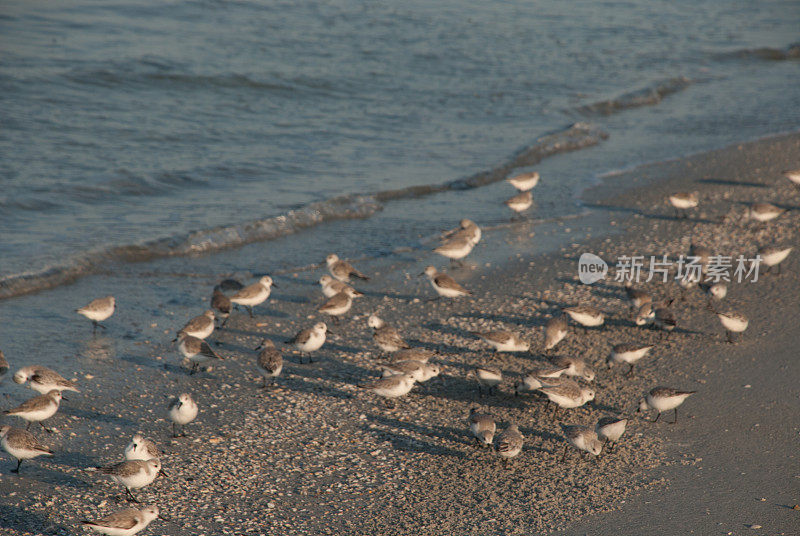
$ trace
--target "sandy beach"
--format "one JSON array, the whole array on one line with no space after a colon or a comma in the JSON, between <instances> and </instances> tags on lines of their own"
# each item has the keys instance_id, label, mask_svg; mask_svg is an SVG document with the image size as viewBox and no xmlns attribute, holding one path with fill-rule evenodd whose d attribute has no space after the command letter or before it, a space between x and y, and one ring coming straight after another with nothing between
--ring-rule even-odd
<instances>
[{"instance_id":1,"label":"sandy beach","mask_svg":"<svg viewBox=\"0 0 800 536\"><path fill-rule=\"evenodd\" d=\"M279 343L320 320L319 269L276 275L277 289L252 320L243 309L211 337L226 360L191 377L171 339L184 322L207 307L213 285L223 277L267 274L278 240L212 256L165 259L86 277L71 285L0 302L0 319L5 327L3 350L13 370L27 364L42 363L78 381L82 393L71 393L52 422L56 433L34 432L56 455L24 463L20 475L9 474L14 464L5 453L0 461L0 523L8 535L84 533L78 522L121 508L124 489L85 469L118 461L134 432L141 430L165 449L164 466L170 475L137 492L141 502L158 505L170 522L157 520L145 534L183 535L264 534L631 534L796 534L800 526L797 452L800 366L797 362L799 301L797 267L800 194L780 173L800 163L800 134L787 134L667 162L647 165L609 177L583 196L591 214L556 232L577 237L572 245L546 254L531 254L532 243L549 240L526 221L488 232L464 268L451 269L435 255L400 254L359 264L373 280L356 286L364 293L311 364L298 364L299 355L278 343L287 363L274 389L261 390L253 350L265 336ZM682 301L676 282L646 284L658 298L674 297L678 327L668 339L633 324L622 284L614 280L614 263L621 255L687 255L691 243L700 243L724 255L752 257L761 245L794 246L779 275L762 273L757 282L732 283L720 308L744 313L751 321L737 345L726 344L724 331L699 289L691 289ZM562 411L555 422L537 395L514 396L514 383L534 364L544 360L542 326L563 307L579 303L601 308L609 315L604 328L584 330L573 327L552 355L582 356L596 368L596 400L582 408ZM373 312L401 331L412 345L437 351L443 375L418 386L392 408L356 385L379 376L383 355L373 342L366 320ZM593 424L603 415L628 415L630 424L617 449L593 462L573 452L561 463L565 443L560 424ZM516 421L525 437L525 449L506 470L492 452L474 447L465 419L475 405L495 415L500 428ZM638 398L657 384L698 392L681 407L678 424L648 423L635 413ZM439 265L475 294L471 299L429 301L434 290L418 275L427 264ZM187 426L187 438L172 439L165 412L169 398L189 391L201 407L199 419ZM73 309L107 293L116 295L119 309L96 338ZM620 342L651 342L656 346L629 379L623 367L605 368L609 348ZM508 328L532 342L530 353L496 354L469 331ZM612 265L606 280L587 286L578 281L577 260L584 251L597 254ZM496 394L481 397L467 371L478 363L500 367L505 377ZM762 225L742 218L749 203L764 201L791 209L776 220ZM679 220L664 199L673 192L694 190L700 192L700 207ZM7 379L0 386L2 409L15 406L33 394Z\"/></svg>"}]
</instances>

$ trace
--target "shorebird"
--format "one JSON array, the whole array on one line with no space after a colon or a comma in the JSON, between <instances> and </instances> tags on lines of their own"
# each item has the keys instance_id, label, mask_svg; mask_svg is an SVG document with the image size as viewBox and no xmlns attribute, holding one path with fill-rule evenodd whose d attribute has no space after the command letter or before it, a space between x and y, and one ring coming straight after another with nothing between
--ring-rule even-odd
<instances>
[{"instance_id":1,"label":"shorebird","mask_svg":"<svg viewBox=\"0 0 800 536\"><path fill-rule=\"evenodd\" d=\"M168 476L163 470L159 458L153 458L148 460L129 460L103 467L97 467L96 470L101 474L109 476L114 481L124 486L126 490L127 497L134 502L139 502L132 493L131 489L140 489L152 483L158 475Z\"/></svg>"},{"instance_id":2,"label":"shorebird","mask_svg":"<svg viewBox=\"0 0 800 536\"><path fill-rule=\"evenodd\" d=\"M554 420L560 408L570 409L580 407L595 398L595 392L591 389L581 386L573 380L569 379L565 379L557 385L553 386L543 386L537 389L548 397L549 401L554 403L555 407L552 418Z\"/></svg>"},{"instance_id":3,"label":"shorebird","mask_svg":"<svg viewBox=\"0 0 800 536\"><path fill-rule=\"evenodd\" d=\"M395 352L402 349L409 349L410 347L397 330L391 326L387 325L384 321L374 314L368 318L368 326L373 328L373 341L385 352Z\"/></svg>"},{"instance_id":4,"label":"shorebird","mask_svg":"<svg viewBox=\"0 0 800 536\"><path fill-rule=\"evenodd\" d=\"M603 445L593 427L577 425L561 425L568 443L565 447L561 462L564 462L570 445L577 449L581 453L581 457L584 458L586 453L596 456L601 454Z\"/></svg>"},{"instance_id":5,"label":"shorebird","mask_svg":"<svg viewBox=\"0 0 800 536\"><path fill-rule=\"evenodd\" d=\"M196 417L198 413L198 406L189 394L184 393L172 400L168 406L168 415L172 423L173 437L186 436L184 429L185 425L193 421ZM180 433L178 433L178 426L180 426Z\"/></svg>"},{"instance_id":6,"label":"shorebird","mask_svg":"<svg viewBox=\"0 0 800 536\"><path fill-rule=\"evenodd\" d=\"M238 291L230 297L230 301L234 304L245 306L248 310L251 319L253 316L253 307L263 303L270 297L272 285L277 287L270 276L263 276L255 283L247 286Z\"/></svg>"},{"instance_id":7,"label":"shorebird","mask_svg":"<svg viewBox=\"0 0 800 536\"><path fill-rule=\"evenodd\" d=\"M674 420L671 424L677 423L677 407L681 405L688 397L697 391L682 391L666 387L656 387L649 392L640 402L637 412L643 412L649 409L655 409L659 413L653 422L657 422L662 412L668 411L674 409Z\"/></svg>"},{"instance_id":8,"label":"shorebird","mask_svg":"<svg viewBox=\"0 0 800 536\"><path fill-rule=\"evenodd\" d=\"M214 325L215 317L213 310L206 310L203 314L193 318L182 328L177 333L173 343L184 335L187 335L201 339L209 337L214 330L215 324Z\"/></svg>"},{"instance_id":9,"label":"shorebird","mask_svg":"<svg viewBox=\"0 0 800 536\"><path fill-rule=\"evenodd\" d=\"M574 377L578 377L588 382L592 382L595 378L596 374L592 367L588 365L584 359L579 357L572 357L562 356L551 359L551 361L554 366L562 370L564 375Z\"/></svg>"},{"instance_id":10,"label":"shorebird","mask_svg":"<svg viewBox=\"0 0 800 536\"><path fill-rule=\"evenodd\" d=\"M529 350L530 344L524 341L512 332L503 330L485 331L484 332L476 331L470 331L471 334L481 338L488 344L494 348L496 352L524 352Z\"/></svg>"},{"instance_id":11,"label":"shorebird","mask_svg":"<svg viewBox=\"0 0 800 536\"><path fill-rule=\"evenodd\" d=\"M43 425L43 421L50 418L58 411L62 397L61 391L54 389L45 394L37 396L24 402L15 408L3 411L4 414L21 418L28 422L26 429L27 431L32 423L38 422L46 432L52 432L52 430Z\"/></svg>"},{"instance_id":12,"label":"shorebird","mask_svg":"<svg viewBox=\"0 0 800 536\"><path fill-rule=\"evenodd\" d=\"M233 306L231 301L221 290L220 286L216 285L213 289L210 305L212 309L217 311L216 317L222 319L223 319L220 328L224 327L230 315Z\"/></svg>"},{"instance_id":13,"label":"shorebird","mask_svg":"<svg viewBox=\"0 0 800 536\"><path fill-rule=\"evenodd\" d=\"M467 374L467 378L474 377L478 383L479 394L483 395L483 387L486 386L488 392L491 396L493 390L502 382L502 372L498 367L481 365L469 370Z\"/></svg>"},{"instance_id":14,"label":"shorebird","mask_svg":"<svg viewBox=\"0 0 800 536\"><path fill-rule=\"evenodd\" d=\"M133 436L131 442L125 447L124 454L126 460L147 460L161 457L162 453L154 441L145 437L140 431Z\"/></svg>"},{"instance_id":15,"label":"shorebird","mask_svg":"<svg viewBox=\"0 0 800 536\"><path fill-rule=\"evenodd\" d=\"M768 203L754 203L748 207L746 215L751 219L753 219L759 222L767 222L777 218L783 214L787 210Z\"/></svg>"},{"instance_id":16,"label":"shorebird","mask_svg":"<svg viewBox=\"0 0 800 536\"><path fill-rule=\"evenodd\" d=\"M412 348L408 349L399 350L391 354L387 359L392 362L396 362L412 360L427 363L432 358L436 356L435 352L429 350L418 348Z\"/></svg>"},{"instance_id":17,"label":"shorebird","mask_svg":"<svg viewBox=\"0 0 800 536\"><path fill-rule=\"evenodd\" d=\"M686 210L697 207L699 204L699 196L698 192L679 192L669 196L668 201L676 210L676 218L687 217Z\"/></svg>"},{"instance_id":18,"label":"shorebird","mask_svg":"<svg viewBox=\"0 0 800 536\"><path fill-rule=\"evenodd\" d=\"M195 374L201 364L204 364L214 359L221 360L225 358L217 354L205 340L189 335L181 331L179 338L179 349L184 357L188 359L192 364L190 375Z\"/></svg>"},{"instance_id":19,"label":"shorebird","mask_svg":"<svg viewBox=\"0 0 800 536\"><path fill-rule=\"evenodd\" d=\"M514 196L504 202L506 206L516 213L519 214L531 207L533 203L532 193L529 191L525 191Z\"/></svg>"},{"instance_id":20,"label":"shorebird","mask_svg":"<svg viewBox=\"0 0 800 536\"><path fill-rule=\"evenodd\" d=\"M727 295L727 291L728 289L726 284L722 282L716 283L700 283L700 287L708 296L708 300L707 307L709 310L713 310L713 305L715 299L718 302L724 299Z\"/></svg>"},{"instance_id":21,"label":"shorebird","mask_svg":"<svg viewBox=\"0 0 800 536\"><path fill-rule=\"evenodd\" d=\"M474 246L480 241L482 234L480 227L471 220L467 219L461 219L459 227L444 232L440 238L444 239L462 237L467 238Z\"/></svg>"},{"instance_id":22,"label":"shorebird","mask_svg":"<svg viewBox=\"0 0 800 536\"><path fill-rule=\"evenodd\" d=\"M562 308L563 312L570 316L571 319L584 327L594 327L603 325L605 318L604 313L595 307L582 305Z\"/></svg>"},{"instance_id":23,"label":"shorebird","mask_svg":"<svg viewBox=\"0 0 800 536\"><path fill-rule=\"evenodd\" d=\"M451 277L443 272L438 272L434 266L428 266L421 275L426 275L439 296L444 297L452 298L470 295L473 294L461 286Z\"/></svg>"},{"instance_id":24,"label":"shorebird","mask_svg":"<svg viewBox=\"0 0 800 536\"><path fill-rule=\"evenodd\" d=\"M336 254L329 254L326 258L326 263L332 276L338 280L345 283L349 282L351 276L365 280L369 280L369 277L357 270L348 262L340 259Z\"/></svg>"},{"instance_id":25,"label":"shorebird","mask_svg":"<svg viewBox=\"0 0 800 536\"><path fill-rule=\"evenodd\" d=\"M133 536L143 530L155 519L159 516L159 509L154 506L149 506L140 510L134 509L123 509L94 521L84 520L81 523L99 533L111 536Z\"/></svg>"},{"instance_id":26,"label":"shorebird","mask_svg":"<svg viewBox=\"0 0 800 536\"><path fill-rule=\"evenodd\" d=\"M638 310L634 320L636 325L639 326L651 325L655 318L655 307L653 303L645 303Z\"/></svg>"},{"instance_id":27,"label":"shorebird","mask_svg":"<svg viewBox=\"0 0 800 536\"><path fill-rule=\"evenodd\" d=\"M677 320L673 310L670 307L672 300L669 300L665 307L659 307L655 309L654 314L653 326L662 331L660 339L664 332L668 333L666 337L668 340L672 332L677 326Z\"/></svg>"},{"instance_id":28,"label":"shorebird","mask_svg":"<svg viewBox=\"0 0 800 536\"><path fill-rule=\"evenodd\" d=\"M240 290L245 287L241 282L236 279L229 278L222 281L218 285L223 292L235 292Z\"/></svg>"},{"instance_id":29,"label":"shorebird","mask_svg":"<svg viewBox=\"0 0 800 536\"><path fill-rule=\"evenodd\" d=\"M744 315L733 312L715 312L715 313L726 330L727 341L730 343L734 343L733 336L734 333L742 333L748 328L749 320Z\"/></svg>"},{"instance_id":30,"label":"shorebird","mask_svg":"<svg viewBox=\"0 0 800 536\"><path fill-rule=\"evenodd\" d=\"M540 179L540 175L537 171L519 174L506 180L520 192L526 192L536 187Z\"/></svg>"},{"instance_id":31,"label":"shorebird","mask_svg":"<svg viewBox=\"0 0 800 536\"><path fill-rule=\"evenodd\" d=\"M351 308L353 303L354 292L356 292L350 288L348 288L335 295L318 308L318 311L331 316L335 324L338 324L339 320L339 316L346 314Z\"/></svg>"},{"instance_id":32,"label":"shorebird","mask_svg":"<svg viewBox=\"0 0 800 536\"><path fill-rule=\"evenodd\" d=\"M758 249L758 254L762 259L762 263L767 267L764 273L769 273L772 268L776 266L778 267L777 273L780 274L781 270L781 264L789 255L793 248L791 247L782 248L780 247L769 246Z\"/></svg>"},{"instance_id":33,"label":"shorebird","mask_svg":"<svg viewBox=\"0 0 800 536\"><path fill-rule=\"evenodd\" d=\"M452 261L457 261L460 263L462 259L466 257L472 251L474 244L471 238L467 236L458 235L453 237L432 251L448 258Z\"/></svg>"},{"instance_id":34,"label":"shorebird","mask_svg":"<svg viewBox=\"0 0 800 536\"><path fill-rule=\"evenodd\" d=\"M414 378L407 374L397 374L378 379L365 384L359 384L358 387L368 390L385 399L387 406L393 407L393 399L404 396L410 392L415 383Z\"/></svg>"},{"instance_id":35,"label":"shorebird","mask_svg":"<svg viewBox=\"0 0 800 536\"><path fill-rule=\"evenodd\" d=\"M629 376L633 374L635 364L641 359L647 355L654 346L632 343L623 343L615 345L607 359L607 364L609 368L615 363L627 363L630 367L625 376Z\"/></svg>"},{"instance_id":36,"label":"shorebird","mask_svg":"<svg viewBox=\"0 0 800 536\"><path fill-rule=\"evenodd\" d=\"M515 384L515 397L522 393L535 391L545 386L554 386L559 385L562 381L562 376L565 370L564 368L560 368L549 364L544 364L534 368L525 375L522 380Z\"/></svg>"},{"instance_id":37,"label":"shorebird","mask_svg":"<svg viewBox=\"0 0 800 536\"><path fill-rule=\"evenodd\" d=\"M0 446L9 454L17 460L17 467L11 471L18 474L21 463L25 460L32 459L40 455L53 456L53 451L39 442L31 433L26 430L15 428L7 425L0 427Z\"/></svg>"},{"instance_id":38,"label":"shorebird","mask_svg":"<svg viewBox=\"0 0 800 536\"><path fill-rule=\"evenodd\" d=\"M493 417L489 414L481 413L479 408L472 407L468 419L470 431L474 437L476 444L480 446L491 447L496 429L496 424Z\"/></svg>"},{"instance_id":39,"label":"shorebird","mask_svg":"<svg viewBox=\"0 0 800 536\"><path fill-rule=\"evenodd\" d=\"M558 343L566 337L568 330L568 325L566 315L562 314L548 320L545 325L544 331L545 337L544 347L545 351L548 351L555 347Z\"/></svg>"},{"instance_id":40,"label":"shorebird","mask_svg":"<svg viewBox=\"0 0 800 536\"><path fill-rule=\"evenodd\" d=\"M507 467L508 461L521 453L524 442L524 437L516 424L510 423L508 427L501 433L497 439L497 444L495 448L496 453L502 458L505 466Z\"/></svg>"},{"instance_id":41,"label":"shorebird","mask_svg":"<svg viewBox=\"0 0 800 536\"><path fill-rule=\"evenodd\" d=\"M304 329L297 333L293 338L286 341L287 344L291 344L302 353L308 354L317 350L322 347L326 340L326 335L328 331L327 325L323 322L319 322L311 328ZM313 361L310 355L309 356L309 363ZM302 363L302 356L299 361Z\"/></svg>"},{"instance_id":42,"label":"shorebird","mask_svg":"<svg viewBox=\"0 0 800 536\"><path fill-rule=\"evenodd\" d=\"M112 316L115 310L115 298L112 296L106 296L106 297L95 299L85 306L75 310L76 312L91 320L93 324L93 335L96 331L97 327L106 328L100 323Z\"/></svg>"},{"instance_id":43,"label":"shorebird","mask_svg":"<svg viewBox=\"0 0 800 536\"><path fill-rule=\"evenodd\" d=\"M631 309L638 310L646 303L652 302L652 296L646 291L633 288L631 281L626 281L625 288L626 296L631 305Z\"/></svg>"},{"instance_id":44,"label":"shorebird","mask_svg":"<svg viewBox=\"0 0 800 536\"><path fill-rule=\"evenodd\" d=\"M44 395L52 390L65 391L65 390L79 392L75 382L66 379L56 372L46 367L37 365L33 365L20 368L14 375L13 381L18 384L22 384L29 382L28 386L32 389Z\"/></svg>"},{"instance_id":45,"label":"shorebird","mask_svg":"<svg viewBox=\"0 0 800 536\"><path fill-rule=\"evenodd\" d=\"M406 374L410 376L418 383L423 383L440 374L440 366L412 360L406 361L400 361L382 365L383 377L400 374Z\"/></svg>"},{"instance_id":46,"label":"shorebird","mask_svg":"<svg viewBox=\"0 0 800 536\"><path fill-rule=\"evenodd\" d=\"M784 177L788 180L800 191L800 169L796 169L794 170L784 170L782 173Z\"/></svg>"},{"instance_id":47,"label":"shorebird","mask_svg":"<svg viewBox=\"0 0 800 536\"><path fill-rule=\"evenodd\" d=\"M713 255L712 251L707 247L700 244L691 243L688 255L690 261L694 264L699 264L701 273L705 273L710 263L711 258Z\"/></svg>"},{"instance_id":48,"label":"shorebird","mask_svg":"<svg viewBox=\"0 0 800 536\"><path fill-rule=\"evenodd\" d=\"M1 349L0 352L0 383L4 378L10 369L9 364L4 355Z\"/></svg>"},{"instance_id":49,"label":"shorebird","mask_svg":"<svg viewBox=\"0 0 800 536\"><path fill-rule=\"evenodd\" d=\"M257 357L257 364L259 372L263 379L263 387L267 388L267 379L270 379L271 385L280 374L283 367L283 358L281 354L270 339L265 338L255 350L260 351Z\"/></svg>"},{"instance_id":50,"label":"shorebird","mask_svg":"<svg viewBox=\"0 0 800 536\"><path fill-rule=\"evenodd\" d=\"M330 298L341 292L348 291L354 298L363 296L363 293L359 292L349 285L333 278L332 276L326 274L320 277L319 284L321 285L323 294L326 298Z\"/></svg>"},{"instance_id":51,"label":"shorebird","mask_svg":"<svg viewBox=\"0 0 800 536\"><path fill-rule=\"evenodd\" d=\"M609 444L608 453L612 452L617 442L624 433L626 429L628 419L624 418L610 417L606 416L599 419L595 427L595 430L599 439L605 444Z\"/></svg>"}]
</instances>

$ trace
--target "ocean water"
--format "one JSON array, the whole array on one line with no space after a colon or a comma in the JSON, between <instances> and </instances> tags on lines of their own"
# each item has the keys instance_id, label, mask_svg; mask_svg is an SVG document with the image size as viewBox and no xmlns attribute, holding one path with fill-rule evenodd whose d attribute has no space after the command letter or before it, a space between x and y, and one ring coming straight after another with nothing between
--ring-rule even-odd
<instances>
[{"instance_id":1,"label":"ocean water","mask_svg":"<svg viewBox=\"0 0 800 536\"><path fill-rule=\"evenodd\" d=\"M364 3L346 0L329 2L179 1L174 2L67 0L51 3L9 0L0 9L0 298L66 283L107 266L167 256L195 256L257 243L273 249L264 271L289 270L322 260L308 254L323 246L351 257L377 257L427 247L437 232L468 216L484 226L502 225L511 216L501 202L515 192L500 180L512 172L538 169L543 177L531 216L537 223L567 221L583 211L577 195L608 171L800 128L800 4L794 1L731 2L701 1L553 1ZM344 218L353 223L331 227Z\"/></svg>"}]
</instances>

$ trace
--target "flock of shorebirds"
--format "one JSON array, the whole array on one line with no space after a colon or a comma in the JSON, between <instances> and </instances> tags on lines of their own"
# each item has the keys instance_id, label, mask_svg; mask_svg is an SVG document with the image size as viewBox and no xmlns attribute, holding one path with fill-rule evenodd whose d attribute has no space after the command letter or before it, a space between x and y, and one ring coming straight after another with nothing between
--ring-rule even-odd
<instances>
[{"instance_id":1,"label":"flock of shorebirds","mask_svg":"<svg viewBox=\"0 0 800 536\"><path fill-rule=\"evenodd\" d=\"M18 472L23 461L42 455L50 456L54 453L28 430L34 422L50 433L44 423L58 412L63 391L78 391L77 384L45 366L23 366L12 376L15 383L27 385L41 394L3 413L27 421L25 429L5 425L0 428L0 446L18 461L12 472ZM275 282L267 275L248 286L229 278L213 288L211 308L188 322L174 338L182 355L191 363L191 375L210 360L223 359L206 340L215 329L223 329L235 306L244 306L253 317L253 308L267 301ZM359 386L390 402L408 394L417 383L425 382L441 374L440 366L430 362L436 352L410 346L399 331L374 314L367 321L376 345L386 354L381 378ZM554 407L552 418L561 410L580 407L596 398L590 385L596 373L583 358L559 356L537 363L515 386L515 395L531 392L541 392ZM124 450L125 462L91 469L123 486L128 499L138 502L131 491L150 485L158 475L164 475L160 460L162 452L155 443L138 432ZM347 262L332 254L325 259L329 273L320 277L321 290L327 300L317 311L330 317L334 323L351 309L354 299L364 295L349 284L352 278L370 279ZM625 432L628 418L609 415L601 418L594 426L562 425L567 443L562 462L571 446L583 455L599 456L607 444L610 452ZM492 447L505 464L522 452L524 437L513 421L498 435L495 417L473 406L466 421L477 445ZM625 289L635 324L660 330L668 337L677 324L672 299L658 301L650 293L627 283ZM605 312L589 305L562 307L562 315L551 318L544 326L544 350L548 354L568 335L569 320L585 329L601 327L605 321ZM161 515L157 507L126 509L84 524L98 532L113 536L133 536ZM709 295L708 308L717 315L730 341L748 328L748 318L736 312L718 312L714 306L728 295L725 282L706 284L701 277L679 279L683 292L697 286ZM433 250L457 263L467 256L481 239L481 228L466 218L456 228L442 235L443 244ZM663 413L673 411L677 423L677 408L694 392L667 387L654 387L640 400L637 411L656 410L655 423ZM279 377L283 368L283 356L272 340L265 338L256 349L256 367L265 388ZM190 395L184 392L171 401L166 409L174 438L185 434L184 427L195 419L200 408ZM285 341L311 362L314 354L324 345L329 331L326 323L319 322ZM471 332L499 352L528 352L531 344L510 330ZM627 376L654 346L650 344L625 343L614 345L607 360L608 368L615 364L628 364ZM451 277L429 265L421 275L427 276L438 298L456 298L472 294ZM505 203L517 213L532 206L532 190L540 180L536 172L519 175L507 180L521 192ZM97 299L75 311L92 321L94 334L115 311L114 296ZM501 369L488 365L475 367L466 374L477 381L479 394L490 393L504 380ZM746 216L762 223L779 217L786 210L764 202L749 206ZM780 266L792 249L771 247L759 250L763 264L769 268ZM675 193L667 200L677 211L684 212L699 206L697 193ZM706 269L713 254L708 248L694 244L689 252ZM785 172L785 176L800 190L800 170ZM10 368L0 350L0 380Z\"/></svg>"}]
</instances>

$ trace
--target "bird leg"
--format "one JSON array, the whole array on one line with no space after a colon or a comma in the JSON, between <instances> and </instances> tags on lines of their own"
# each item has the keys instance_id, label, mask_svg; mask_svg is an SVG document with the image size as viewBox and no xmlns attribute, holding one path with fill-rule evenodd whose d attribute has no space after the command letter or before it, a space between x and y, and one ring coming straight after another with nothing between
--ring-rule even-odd
<instances>
[{"instance_id":1,"label":"bird leg","mask_svg":"<svg viewBox=\"0 0 800 536\"><path fill-rule=\"evenodd\" d=\"M561 463L564 463L566 458L567 453L569 448L569 445L566 445L561 459Z\"/></svg>"},{"instance_id":2,"label":"bird leg","mask_svg":"<svg viewBox=\"0 0 800 536\"><path fill-rule=\"evenodd\" d=\"M47 432L52 434L53 430L47 427L43 424L43 421L39 421L40 426Z\"/></svg>"},{"instance_id":3,"label":"bird leg","mask_svg":"<svg viewBox=\"0 0 800 536\"><path fill-rule=\"evenodd\" d=\"M135 498L131 492L129 488L126 487L126 494L130 501L137 503L141 502Z\"/></svg>"},{"instance_id":4,"label":"bird leg","mask_svg":"<svg viewBox=\"0 0 800 536\"><path fill-rule=\"evenodd\" d=\"M678 407L674 408L674 419L672 423L670 424L674 424L677 423L677 408Z\"/></svg>"},{"instance_id":5,"label":"bird leg","mask_svg":"<svg viewBox=\"0 0 800 536\"><path fill-rule=\"evenodd\" d=\"M23 460L22 459L18 459L18 462L16 468L11 471L13 473L17 473L18 475L20 467Z\"/></svg>"},{"instance_id":6,"label":"bird leg","mask_svg":"<svg viewBox=\"0 0 800 536\"><path fill-rule=\"evenodd\" d=\"M634 364L630 363L630 368L628 372L626 373L626 377L632 377L634 369Z\"/></svg>"},{"instance_id":7,"label":"bird leg","mask_svg":"<svg viewBox=\"0 0 800 536\"><path fill-rule=\"evenodd\" d=\"M655 423L657 422L660 416L661 412L658 412L657 417L651 422Z\"/></svg>"},{"instance_id":8,"label":"bird leg","mask_svg":"<svg viewBox=\"0 0 800 536\"><path fill-rule=\"evenodd\" d=\"M251 306L247 306L247 307L249 314L250 318L254 318L253 310Z\"/></svg>"}]
</instances>

